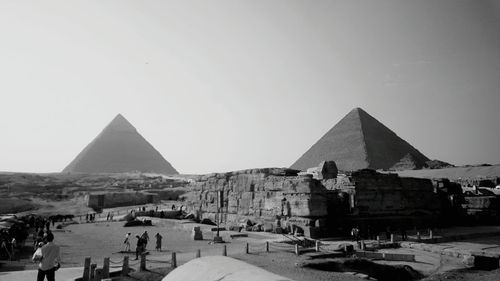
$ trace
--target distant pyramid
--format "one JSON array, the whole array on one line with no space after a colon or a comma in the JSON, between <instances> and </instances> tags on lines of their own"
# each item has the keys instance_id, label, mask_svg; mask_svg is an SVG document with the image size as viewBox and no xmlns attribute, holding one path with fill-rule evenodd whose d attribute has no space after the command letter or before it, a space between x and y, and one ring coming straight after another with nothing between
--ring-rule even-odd
<instances>
[{"instance_id":1,"label":"distant pyramid","mask_svg":"<svg viewBox=\"0 0 500 281\"><path fill-rule=\"evenodd\" d=\"M145 140L129 122L119 113L104 130L89 144L80 153L62 172L93 173L112 173L131 172L135 171L168 174L179 174L149 142Z\"/></svg>"},{"instance_id":2,"label":"distant pyramid","mask_svg":"<svg viewBox=\"0 0 500 281\"><path fill-rule=\"evenodd\" d=\"M429 159L408 143L399 137L392 131L360 108L355 108L349 113L317 142L301 157L290 167L293 169L305 170L308 168L317 166L321 161L334 160L341 171L352 171L366 168L375 169L409 169L422 168Z\"/></svg>"}]
</instances>

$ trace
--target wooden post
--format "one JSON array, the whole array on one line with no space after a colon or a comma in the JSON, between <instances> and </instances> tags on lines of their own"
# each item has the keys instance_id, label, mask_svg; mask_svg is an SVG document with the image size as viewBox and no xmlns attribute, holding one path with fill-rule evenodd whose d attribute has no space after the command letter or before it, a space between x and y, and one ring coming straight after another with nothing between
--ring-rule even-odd
<instances>
[{"instance_id":1,"label":"wooden post","mask_svg":"<svg viewBox=\"0 0 500 281\"><path fill-rule=\"evenodd\" d=\"M299 245L297 244L295 244L295 254L298 255L300 254L299 249Z\"/></svg>"},{"instance_id":2,"label":"wooden post","mask_svg":"<svg viewBox=\"0 0 500 281\"><path fill-rule=\"evenodd\" d=\"M364 240L361 240L360 242L360 246L361 250L365 250L365 244Z\"/></svg>"},{"instance_id":3,"label":"wooden post","mask_svg":"<svg viewBox=\"0 0 500 281\"><path fill-rule=\"evenodd\" d=\"M347 255L348 251L348 245L346 244L344 244L344 251Z\"/></svg>"},{"instance_id":4,"label":"wooden post","mask_svg":"<svg viewBox=\"0 0 500 281\"><path fill-rule=\"evenodd\" d=\"M269 252L269 243L270 242L266 241L266 252Z\"/></svg>"},{"instance_id":5,"label":"wooden post","mask_svg":"<svg viewBox=\"0 0 500 281\"><path fill-rule=\"evenodd\" d=\"M390 237L390 242L393 243L394 243L394 234L391 234Z\"/></svg>"},{"instance_id":6,"label":"wooden post","mask_svg":"<svg viewBox=\"0 0 500 281\"><path fill-rule=\"evenodd\" d=\"M102 279L103 270L101 268L97 268L96 270L95 268L95 275L93 281L101 281Z\"/></svg>"},{"instance_id":7,"label":"wooden post","mask_svg":"<svg viewBox=\"0 0 500 281\"><path fill-rule=\"evenodd\" d=\"M129 256L124 256L123 262L121 275L124 276L128 275L129 265Z\"/></svg>"},{"instance_id":8,"label":"wooden post","mask_svg":"<svg viewBox=\"0 0 500 281\"><path fill-rule=\"evenodd\" d=\"M90 269L91 259L90 257L86 257L84 261L83 281L89 281L90 277Z\"/></svg>"},{"instance_id":9,"label":"wooden post","mask_svg":"<svg viewBox=\"0 0 500 281\"><path fill-rule=\"evenodd\" d=\"M172 256L171 261L172 268L176 269L175 268L177 267L176 254L175 252L172 252Z\"/></svg>"},{"instance_id":10,"label":"wooden post","mask_svg":"<svg viewBox=\"0 0 500 281\"><path fill-rule=\"evenodd\" d=\"M196 258L200 258L201 256L201 251L199 248L196 253Z\"/></svg>"},{"instance_id":11,"label":"wooden post","mask_svg":"<svg viewBox=\"0 0 500 281\"><path fill-rule=\"evenodd\" d=\"M376 239L378 244L380 244L380 236L378 235L377 234Z\"/></svg>"},{"instance_id":12,"label":"wooden post","mask_svg":"<svg viewBox=\"0 0 500 281\"><path fill-rule=\"evenodd\" d=\"M91 263L90 270L90 279L88 280L93 281L95 277L95 270L97 266L97 264L93 263L92 265Z\"/></svg>"},{"instance_id":13,"label":"wooden post","mask_svg":"<svg viewBox=\"0 0 500 281\"><path fill-rule=\"evenodd\" d=\"M247 241L245 248L245 253L248 254L249 254L249 244Z\"/></svg>"},{"instance_id":14,"label":"wooden post","mask_svg":"<svg viewBox=\"0 0 500 281\"><path fill-rule=\"evenodd\" d=\"M226 245L223 245L223 249L222 254L223 256L227 256L227 249Z\"/></svg>"},{"instance_id":15,"label":"wooden post","mask_svg":"<svg viewBox=\"0 0 500 281\"><path fill-rule=\"evenodd\" d=\"M433 233L432 229L429 229L429 238L432 239L433 239Z\"/></svg>"},{"instance_id":16,"label":"wooden post","mask_svg":"<svg viewBox=\"0 0 500 281\"><path fill-rule=\"evenodd\" d=\"M421 236L420 232L417 232L417 240L420 241L421 240Z\"/></svg>"},{"instance_id":17,"label":"wooden post","mask_svg":"<svg viewBox=\"0 0 500 281\"><path fill-rule=\"evenodd\" d=\"M105 257L104 259L102 271L102 278L108 278L109 276L110 263L110 259L109 257Z\"/></svg>"},{"instance_id":18,"label":"wooden post","mask_svg":"<svg viewBox=\"0 0 500 281\"><path fill-rule=\"evenodd\" d=\"M142 253L140 257L140 271L145 271L146 269L146 254L144 253Z\"/></svg>"},{"instance_id":19,"label":"wooden post","mask_svg":"<svg viewBox=\"0 0 500 281\"><path fill-rule=\"evenodd\" d=\"M315 243L315 251L318 252L320 251L320 244L319 240L316 240Z\"/></svg>"}]
</instances>

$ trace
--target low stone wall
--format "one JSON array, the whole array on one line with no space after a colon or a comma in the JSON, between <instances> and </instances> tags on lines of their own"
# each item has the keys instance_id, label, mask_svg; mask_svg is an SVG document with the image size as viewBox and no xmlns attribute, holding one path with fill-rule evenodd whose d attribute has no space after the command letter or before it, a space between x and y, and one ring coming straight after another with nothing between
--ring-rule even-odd
<instances>
[{"instance_id":1,"label":"low stone wall","mask_svg":"<svg viewBox=\"0 0 500 281\"><path fill-rule=\"evenodd\" d=\"M153 194L141 192L118 192L116 193L104 193L90 194L88 197L88 207L95 209L110 208L124 206L139 205L151 203L158 203L159 201L158 197Z\"/></svg>"}]
</instances>

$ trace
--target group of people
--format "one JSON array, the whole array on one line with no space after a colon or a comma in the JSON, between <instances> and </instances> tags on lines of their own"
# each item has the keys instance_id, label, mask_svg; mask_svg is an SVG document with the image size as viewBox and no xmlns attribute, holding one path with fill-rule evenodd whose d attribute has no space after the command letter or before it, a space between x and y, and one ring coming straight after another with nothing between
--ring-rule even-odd
<instances>
[{"instance_id":1,"label":"group of people","mask_svg":"<svg viewBox=\"0 0 500 281\"><path fill-rule=\"evenodd\" d=\"M96 214L94 213L88 214L87 212L86 217L86 222L94 222L95 220Z\"/></svg>"},{"instance_id":2,"label":"group of people","mask_svg":"<svg viewBox=\"0 0 500 281\"><path fill-rule=\"evenodd\" d=\"M137 239L136 246L136 261L142 253L146 252L148 242L150 241L149 235L147 231L146 231L141 235L136 235L135 238ZM130 232L126 234L124 242L123 241L124 247L124 251L126 252L130 252L131 250L131 234ZM162 244L163 236L158 233L155 236L156 241L156 245L155 250L160 252L162 248Z\"/></svg>"},{"instance_id":3,"label":"group of people","mask_svg":"<svg viewBox=\"0 0 500 281\"><path fill-rule=\"evenodd\" d=\"M112 212L108 212L107 215L107 219L105 220L109 221L113 221L114 213Z\"/></svg>"}]
</instances>

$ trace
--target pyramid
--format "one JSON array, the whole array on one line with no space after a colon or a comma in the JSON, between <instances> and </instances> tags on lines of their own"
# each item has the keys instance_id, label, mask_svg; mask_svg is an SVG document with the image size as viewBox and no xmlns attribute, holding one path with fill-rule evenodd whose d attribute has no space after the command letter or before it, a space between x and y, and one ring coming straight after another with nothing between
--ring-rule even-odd
<instances>
[{"instance_id":1,"label":"pyramid","mask_svg":"<svg viewBox=\"0 0 500 281\"><path fill-rule=\"evenodd\" d=\"M422 168L429 159L408 143L399 137L391 130L360 108L355 108L350 112L318 141L290 167L293 169L304 170L308 168L317 166L320 162L331 160L335 161L340 171L353 171L366 168L375 169L409 169Z\"/></svg>"},{"instance_id":2,"label":"pyramid","mask_svg":"<svg viewBox=\"0 0 500 281\"><path fill-rule=\"evenodd\" d=\"M144 139L130 123L119 113L91 143L86 146L78 155L62 172L89 173L111 173L134 172L134 171L167 174L179 174L148 141Z\"/></svg>"}]
</instances>

